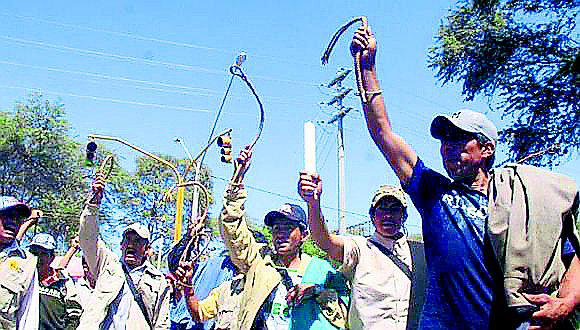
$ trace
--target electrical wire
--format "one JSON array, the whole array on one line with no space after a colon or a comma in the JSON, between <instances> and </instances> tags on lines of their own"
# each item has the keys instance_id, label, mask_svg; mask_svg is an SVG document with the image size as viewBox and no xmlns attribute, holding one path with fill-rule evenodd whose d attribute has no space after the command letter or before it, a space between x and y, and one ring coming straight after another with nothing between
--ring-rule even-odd
<instances>
[{"instance_id":1,"label":"electrical wire","mask_svg":"<svg viewBox=\"0 0 580 330\"><path fill-rule=\"evenodd\" d=\"M176 70L194 72L199 72L216 75L222 75L228 71L207 68L172 62L145 59L131 56L79 48L59 45L45 42L13 37L5 35L0 35L0 39L12 43L46 49L50 49L68 53L75 53L79 55L92 57L103 58L125 62L131 62L155 66L160 66ZM317 86L317 84L301 81L286 79L282 79L266 76L256 75L255 78L269 81L308 86L310 87Z\"/></svg>"},{"instance_id":2,"label":"electrical wire","mask_svg":"<svg viewBox=\"0 0 580 330\"><path fill-rule=\"evenodd\" d=\"M137 40L153 42L173 46L209 51L218 52L224 54L233 55L239 52L228 50L189 43L175 41L153 37L145 36L133 33L113 31L104 29L90 27L74 24L58 22L57 21L29 16L5 13L0 13L1 16L43 23L68 28L88 31L112 35L115 36L129 38ZM319 67L316 64L279 58L274 56L260 55L251 53L251 56L257 58L263 58L282 63L287 63L315 67Z\"/></svg>"},{"instance_id":3,"label":"electrical wire","mask_svg":"<svg viewBox=\"0 0 580 330\"><path fill-rule=\"evenodd\" d=\"M151 107L165 109L184 111L203 113L209 113L214 112L206 109L198 109L180 106L174 106L162 104L150 103L118 99L108 98L96 96L79 94L63 92L44 90L37 88L30 87L14 86L0 85L0 88L10 89L31 90L47 94L56 95L63 95L71 97L81 98L107 102L140 106Z\"/></svg>"}]
</instances>

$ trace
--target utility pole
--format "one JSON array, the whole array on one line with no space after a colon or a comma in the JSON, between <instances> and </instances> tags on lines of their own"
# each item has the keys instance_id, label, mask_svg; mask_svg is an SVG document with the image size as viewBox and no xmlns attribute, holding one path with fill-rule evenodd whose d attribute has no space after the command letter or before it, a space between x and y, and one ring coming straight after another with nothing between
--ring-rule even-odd
<instances>
[{"instance_id":1,"label":"utility pole","mask_svg":"<svg viewBox=\"0 0 580 330\"><path fill-rule=\"evenodd\" d=\"M336 111L332 118L328 121L328 125L337 122L338 131L337 132L337 140L338 146L337 150L338 166L338 200L339 204L338 217L338 222L339 234L346 234L345 211L346 198L345 195L345 171L344 167L345 159L344 144L343 119L353 108L343 106L343 99L354 89L342 87L342 81L353 71L350 69L341 68L333 80L328 85L324 86L331 89L335 92L333 98L324 105L335 107Z\"/></svg>"}]
</instances>

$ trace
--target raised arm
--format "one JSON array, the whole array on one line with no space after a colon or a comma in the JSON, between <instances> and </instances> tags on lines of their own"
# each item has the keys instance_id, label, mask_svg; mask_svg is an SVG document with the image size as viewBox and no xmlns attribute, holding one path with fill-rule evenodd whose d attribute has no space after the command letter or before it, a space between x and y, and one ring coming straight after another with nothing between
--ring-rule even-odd
<instances>
[{"instance_id":1,"label":"raised arm","mask_svg":"<svg viewBox=\"0 0 580 330\"><path fill-rule=\"evenodd\" d=\"M24 221L20 227L16 237L16 241L20 242L26 234L27 231L33 226L37 224L39 219L43 214L41 210L32 210L32 213L30 217Z\"/></svg>"},{"instance_id":2,"label":"raised arm","mask_svg":"<svg viewBox=\"0 0 580 330\"><path fill-rule=\"evenodd\" d=\"M99 275L98 268L99 259L98 240L98 223L97 218L100 202L103 195L105 183L104 177L98 174L92 185L92 189L95 195L95 204L86 203L81 214L79 228L79 240L81 249L89 267L90 270L94 275L97 279Z\"/></svg>"},{"instance_id":3,"label":"raised arm","mask_svg":"<svg viewBox=\"0 0 580 330\"><path fill-rule=\"evenodd\" d=\"M244 206L247 196L246 192L241 183L247 170L250 166L251 152L246 148L240 152L240 155L237 160L237 170L234 174L232 180L226 189L223 200L223 208L221 212L219 221L221 233L230 256L231 260L242 273L247 272L252 264L259 258L261 258L260 250L262 246L256 242L253 235L249 229L245 217L245 210Z\"/></svg>"},{"instance_id":4,"label":"raised arm","mask_svg":"<svg viewBox=\"0 0 580 330\"><path fill-rule=\"evenodd\" d=\"M323 250L326 251L331 258L342 263L344 256L344 243L342 238L338 235L334 235L330 234L327 228L321 209L322 182L318 174L312 174L302 171L300 174L300 179L298 183L298 191L301 197L305 200L308 205L308 222L312 238L316 241L317 245Z\"/></svg>"},{"instance_id":5,"label":"raised arm","mask_svg":"<svg viewBox=\"0 0 580 330\"><path fill-rule=\"evenodd\" d=\"M80 247L79 237L77 236L70 240L69 248L64 256L60 261L58 267L60 269L64 269L67 267L75 253L77 252Z\"/></svg>"},{"instance_id":6,"label":"raised arm","mask_svg":"<svg viewBox=\"0 0 580 330\"><path fill-rule=\"evenodd\" d=\"M351 44L351 52L353 56L361 50L361 70L363 81L363 85L370 99L368 103L362 105L364 111L368 129L373 140L393 169L401 182L407 183L411 176L414 167L417 161L417 156L415 152L400 136L393 132L391 124L386 109L376 72L375 59L377 48L377 42L370 28L361 27L356 31Z\"/></svg>"}]
</instances>

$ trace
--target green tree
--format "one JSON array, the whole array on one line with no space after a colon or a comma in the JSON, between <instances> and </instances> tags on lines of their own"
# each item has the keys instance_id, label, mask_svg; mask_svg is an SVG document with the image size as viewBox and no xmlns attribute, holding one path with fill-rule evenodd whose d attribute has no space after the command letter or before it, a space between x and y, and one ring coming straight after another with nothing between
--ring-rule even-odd
<instances>
[{"instance_id":1,"label":"green tree","mask_svg":"<svg viewBox=\"0 0 580 330\"><path fill-rule=\"evenodd\" d=\"M10 195L24 201L33 207L43 210L46 216L39 225L41 231L50 233L58 239L66 239L77 230L84 188L81 172L80 145L69 136L70 130L69 124L64 118L65 113L63 104L49 101L39 94L33 94L24 102L17 103L13 111L0 113L0 195Z\"/></svg>"},{"instance_id":2,"label":"green tree","mask_svg":"<svg viewBox=\"0 0 580 330\"><path fill-rule=\"evenodd\" d=\"M152 243L162 245L164 252L171 245L173 238L176 211L175 202L176 190L170 191L175 185L176 181L172 170L150 158L144 156L137 158L137 169L133 174L122 170L116 172L111 176L106 199L102 206L103 213L107 215L102 222L102 228L109 236L119 232L120 228L137 221L147 225L152 234ZM200 180L209 193L209 201L205 200L205 195L200 193L199 206L209 205L213 204L212 187L209 169L203 166L200 175ZM186 188L184 200L182 235L184 234L190 219L194 187ZM160 155L164 159L176 165L178 169L182 174L189 161L165 155ZM184 181L193 181L195 173L190 170ZM169 201L166 197L172 197Z\"/></svg>"},{"instance_id":3,"label":"green tree","mask_svg":"<svg viewBox=\"0 0 580 330\"><path fill-rule=\"evenodd\" d=\"M511 161L520 159L530 154L542 151L551 146L559 146L558 151L530 159L531 163L538 165L556 165L560 160L577 154L580 144L580 49L576 24L580 3L575 0L474 0L459 2L458 8L452 10L439 28L435 46L430 49L430 66L435 69L437 78L444 84L451 82L462 82L464 99L472 100L479 95L484 96L492 109L501 111L503 117L511 121L500 134L500 139L507 147L507 154Z\"/></svg>"}]
</instances>

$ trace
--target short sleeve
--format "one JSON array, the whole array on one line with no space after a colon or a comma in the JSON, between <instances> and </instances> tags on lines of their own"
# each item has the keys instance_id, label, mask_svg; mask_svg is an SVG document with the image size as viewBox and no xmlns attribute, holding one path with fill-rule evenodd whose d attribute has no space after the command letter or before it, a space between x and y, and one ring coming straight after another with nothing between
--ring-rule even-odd
<instances>
[{"instance_id":1,"label":"short sleeve","mask_svg":"<svg viewBox=\"0 0 580 330\"><path fill-rule=\"evenodd\" d=\"M449 179L435 171L425 166L422 160L418 159L413 169L413 173L407 184L403 185L403 188L410 197L417 209L421 212L425 209L429 201L436 199L438 194L448 187L451 182Z\"/></svg>"}]
</instances>

